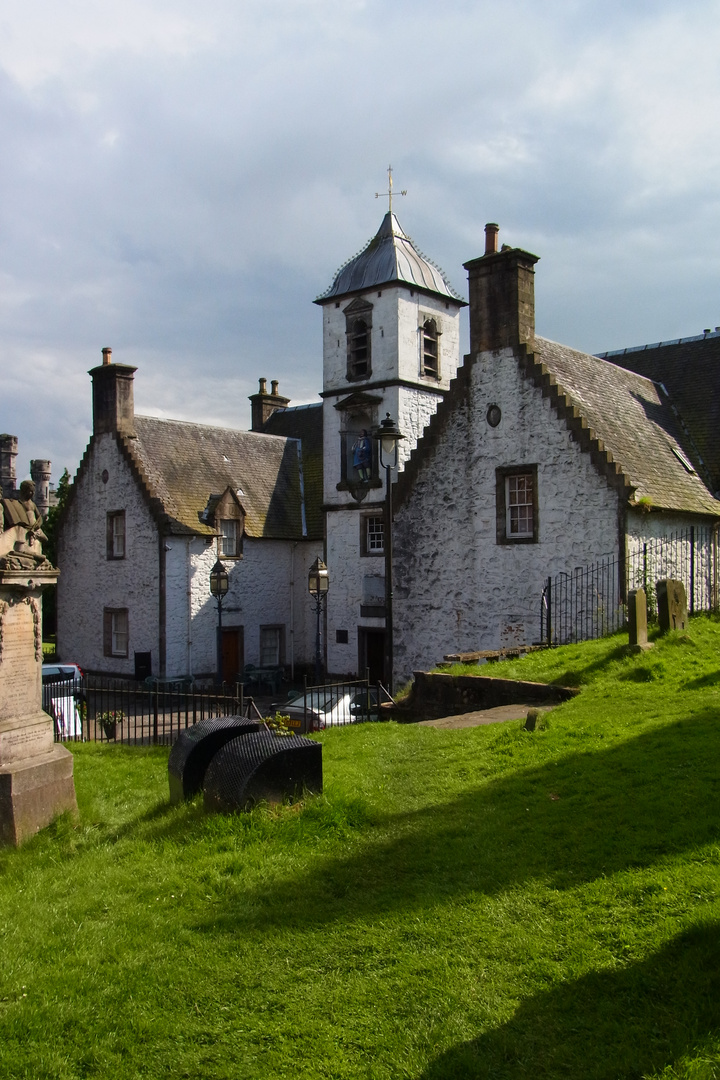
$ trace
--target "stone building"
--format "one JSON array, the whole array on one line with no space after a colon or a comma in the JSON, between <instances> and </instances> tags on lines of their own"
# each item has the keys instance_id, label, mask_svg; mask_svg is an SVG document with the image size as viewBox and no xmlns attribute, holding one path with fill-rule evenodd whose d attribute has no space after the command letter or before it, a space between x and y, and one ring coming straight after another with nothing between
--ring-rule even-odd
<instances>
[{"instance_id":1,"label":"stone building","mask_svg":"<svg viewBox=\"0 0 720 1080\"><path fill-rule=\"evenodd\" d=\"M339 271L330 287L316 301L323 309L323 378L324 504L326 523L326 558L332 583L327 598L327 663L330 671L340 673L369 672L380 679L384 653L384 523L385 476L378 468L377 452L371 433L389 412L406 436L400 446L400 463L407 458L448 390L460 360L459 311L466 305L441 271L419 252L390 210L372 241Z\"/></svg>"},{"instance_id":2,"label":"stone building","mask_svg":"<svg viewBox=\"0 0 720 1080\"><path fill-rule=\"evenodd\" d=\"M251 432L135 416L132 393L134 368L107 361L93 370L94 429L73 488L61 531L58 646L63 657L91 669L121 674L214 675L216 607L209 593L209 572L219 554L230 568L231 590L225 606L222 674L231 678L244 663L308 664L314 655L314 627L306 574L316 556L323 556L331 577L322 637L329 674L382 673L385 641L384 486L371 433L389 412L404 434L395 498L395 682L450 652L499 648L538 640L540 595L548 575L626 552L688 524L720 520L720 452L717 437L720 334L597 358L535 335L534 270L537 257L518 249L498 248L498 226L486 226L486 254L469 262L470 353L461 363L459 319L465 303L441 271L417 249L390 210L370 243L343 267L317 301L323 317L322 403L294 408L263 380L253 398Z\"/></svg>"},{"instance_id":3,"label":"stone building","mask_svg":"<svg viewBox=\"0 0 720 1080\"><path fill-rule=\"evenodd\" d=\"M148 676L208 678L216 672L218 609L209 589L209 573L219 556L229 571L230 588L223 606L222 675L231 682L246 662L261 666L308 664L314 655L314 626L307 598L307 567L322 550L320 433L309 409L290 409L276 390L267 395L264 382L251 400L257 426L272 420L274 411L289 413L285 424L306 437L233 430L134 415L134 367L111 362L111 350L103 349L103 364L92 370L93 432L72 488L59 536L58 649L61 656L93 671L139 678Z\"/></svg>"},{"instance_id":4,"label":"stone building","mask_svg":"<svg viewBox=\"0 0 720 1080\"><path fill-rule=\"evenodd\" d=\"M646 375L657 370L648 362L645 375L541 338L535 334L534 275L535 256L518 249L497 249L497 226L487 226L485 255L469 262L470 352L397 482L395 529L395 661L400 679L452 652L499 648L538 640L542 586L548 575L582 566L693 523L716 523L720 517L720 504L712 495L717 488L705 461L712 457L717 469L717 440L711 436L703 457L669 389Z\"/></svg>"},{"instance_id":5,"label":"stone building","mask_svg":"<svg viewBox=\"0 0 720 1080\"><path fill-rule=\"evenodd\" d=\"M18 436L4 433L0 435L0 490L3 498L16 498L19 492L16 463L18 452ZM41 515L45 517L50 506L55 503L55 494L51 486L51 461L46 459L33 459L30 463L30 474L35 486L35 502Z\"/></svg>"}]
</instances>

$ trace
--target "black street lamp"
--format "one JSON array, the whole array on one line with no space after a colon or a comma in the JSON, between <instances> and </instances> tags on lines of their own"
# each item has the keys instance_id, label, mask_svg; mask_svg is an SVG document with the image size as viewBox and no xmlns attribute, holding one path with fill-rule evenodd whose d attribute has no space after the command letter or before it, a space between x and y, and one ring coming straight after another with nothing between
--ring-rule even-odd
<instances>
[{"instance_id":1,"label":"black street lamp","mask_svg":"<svg viewBox=\"0 0 720 1080\"><path fill-rule=\"evenodd\" d=\"M216 684L222 684L222 602L229 589L229 574L219 558L210 572L210 592L217 599L218 621L216 636Z\"/></svg>"},{"instance_id":2,"label":"black street lamp","mask_svg":"<svg viewBox=\"0 0 720 1080\"><path fill-rule=\"evenodd\" d=\"M385 572L385 675L388 690L392 695L393 685L393 597L392 574L392 470L398 468L398 445L400 440L405 438L388 412L385 419L373 433L373 438L379 442L379 463L386 471L386 488L384 538Z\"/></svg>"},{"instance_id":3,"label":"black street lamp","mask_svg":"<svg viewBox=\"0 0 720 1080\"><path fill-rule=\"evenodd\" d=\"M320 645L320 621L324 598L327 594L329 586L329 578L327 566L318 556L308 572L308 588L315 601L316 625L315 684L319 686L322 664Z\"/></svg>"}]
</instances>

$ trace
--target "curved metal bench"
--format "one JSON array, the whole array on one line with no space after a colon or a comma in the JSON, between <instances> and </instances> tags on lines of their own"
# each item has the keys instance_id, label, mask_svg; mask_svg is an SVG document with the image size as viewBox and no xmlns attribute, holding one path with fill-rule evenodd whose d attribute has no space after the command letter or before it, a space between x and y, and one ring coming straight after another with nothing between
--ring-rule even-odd
<instances>
[{"instance_id":1,"label":"curved metal bench","mask_svg":"<svg viewBox=\"0 0 720 1080\"><path fill-rule=\"evenodd\" d=\"M240 716L205 719L182 731L173 745L168 762L168 772L171 804L191 798L202 789L207 768L217 751L231 739L257 732L262 728L260 723Z\"/></svg>"},{"instance_id":2,"label":"curved metal bench","mask_svg":"<svg viewBox=\"0 0 720 1080\"><path fill-rule=\"evenodd\" d=\"M322 745L297 735L279 735L263 729L255 733L231 739L215 754L207 770L203 787L205 809L213 811L231 812L248 809L260 801L277 802L302 796L303 792L322 793Z\"/></svg>"}]
</instances>

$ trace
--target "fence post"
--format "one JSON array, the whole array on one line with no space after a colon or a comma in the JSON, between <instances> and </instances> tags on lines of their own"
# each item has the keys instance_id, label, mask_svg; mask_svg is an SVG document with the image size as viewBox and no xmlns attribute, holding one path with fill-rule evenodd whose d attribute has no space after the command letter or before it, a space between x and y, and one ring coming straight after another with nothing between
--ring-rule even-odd
<instances>
[{"instance_id":1,"label":"fence post","mask_svg":"<svg viewBox=\"0 0 720 1080\"><path fill-rule=\"evenodd\" d=\"M159 682L156 681L153 690L153 743L157 745L158 737L158 708Z\"/></svg>"},{"instance_id":2,"label":"fence post","mask_svg":"<svg viewBox=\"0 0 720 1080\"><path fill-rule=\"evenodd\" d=\"M690 532L690 614L694 614L695 606L695 527L691 525Z\"/></svg>"},{"instance_id":3,"label":"fence post","mask_svg":"<svg viewBox=\"0 0 720 1080\"><path fill-rule=\"evenodd\" d=\"M547 580L547 595L546 618L546 634L548 647L552 645L552 580L550 575Z\"/></svg>"}]
</instances>

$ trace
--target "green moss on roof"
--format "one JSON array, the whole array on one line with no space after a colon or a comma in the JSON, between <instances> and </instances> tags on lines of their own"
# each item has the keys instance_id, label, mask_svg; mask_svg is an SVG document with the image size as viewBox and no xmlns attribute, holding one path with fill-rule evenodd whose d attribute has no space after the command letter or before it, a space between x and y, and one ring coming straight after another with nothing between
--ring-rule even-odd
<instances>
[{"instance_id":1,"label":"green moss on roof","mask_svg":"<svg viewBox=\"0 0 720 1080\"><path fill-rule=\"evenodd\" d=\"M303 539L300 460L297 441L261 433L241 431L178 421L135 416L137 438L123 438L127 453L131 456L146 487L148 496L156 505L170 533L212 535L215 531L199 519L211 496L232 487L245 512L245 531L248 536L282 539Z\"/></svg>"}]
</instances>

